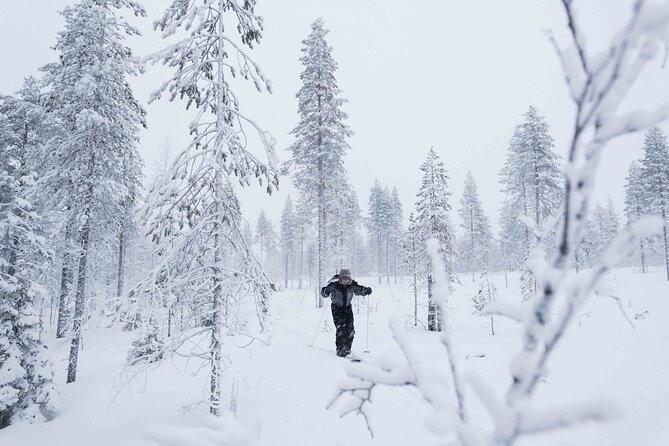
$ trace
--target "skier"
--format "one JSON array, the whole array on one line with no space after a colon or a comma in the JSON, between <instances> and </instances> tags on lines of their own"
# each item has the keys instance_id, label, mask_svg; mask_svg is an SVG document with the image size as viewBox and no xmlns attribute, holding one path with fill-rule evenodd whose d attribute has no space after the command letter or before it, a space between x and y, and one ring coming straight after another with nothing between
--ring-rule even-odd
<instances>
[{"instance_id":1,"label":"skier","mask_svg":"<svg viewBox=\"0 0 669 446\"><path fill-rule=\"evenodd\" d=\"M353 295L364 296L372 294L372 288L362 286L352 279L350 270L346 269L342 269L339 274L334 276L325 287L321 288L321 296L325 298L331 296L331 307L334 323L336 327L336 347L337 355L341 357L345 357L350 354L353 340L355 334L353 313L351 303Z\"/></svg>"}]
</instances>

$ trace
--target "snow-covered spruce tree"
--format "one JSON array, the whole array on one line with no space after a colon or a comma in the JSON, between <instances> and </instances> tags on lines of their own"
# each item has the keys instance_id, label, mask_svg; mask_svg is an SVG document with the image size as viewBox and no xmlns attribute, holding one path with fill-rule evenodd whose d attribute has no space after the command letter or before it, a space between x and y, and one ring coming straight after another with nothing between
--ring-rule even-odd
<instances>
[{"instance_id":1,"label":"snow-covered spruce tree","mask_svg":"<svg viewBox=\"0 0 669 446\"><path fill-rule=\"evenodd\" d=\"M505 270L518 270L523 263L527 254L524 250L526 239L526 229L518 220L518 214L515 212L513 203L508 198L503 201L500 211L499 222L499 232L500 250L502 254Z\"/></svg>"},{"instance_id":2,"label":"snow-covered spruce tree","mask_svg":"<svg viewBox=\"0 0 669 446\"><path fill-rule=\"evenodd\" d=\"M664 255L667 278L669 281L669 159L669 147L665 133L658 127L653 127L646 132L643 146L644 156L641 162L643 184L646 192L646 197L650 212L654 214L659 214L662 216L664 223L663 231Z\"/></svg>"},{"instance_id":3,"label":"snow-covered spruce tree","mask_svg":"<svg viewBox=\"0 0 669 446\"><path fill-rule=\"evenodd\" d=\"M296 229L296 216L290 195L288 196L281 214L280 225L280 244L283 252L284 264L284 288L288 288L289 279L294 276L295 253ZM291 275L290 267L294 271Z\"/></svg>"},{"instance_id":4,"label":"snow-covered spruce tree","mask_svg":"<svg viewBox=\"0 0 669 446\"><path fill-rule=\"evenodd\" d=\"M449 283L456 280L453 270L453 266L455 262L455 245L453 231L449 216L451 206L449 202L450 194L448 187L448 175L443 163L431 147L425 162L419 167L423 174L420 189L417 195L415 221L417 234L422 244L433 238L439 241L439 251L446 269L445 273L449 278ZM426 266L424 268L427 274L428 304L428 331L441 331L440 322L444 319L438 315L438 307L433 294L431 269Z\"/></svg>"},{"instance_id":5,"label":"snow-covered spruce tree","mask_svg":"<svg viewBox=\"0 0 669 446\"><path fill-rule=\"evenodd\" d=\"M414 297L414 326L418 326L418 295L420 287L424 283L427 276L426 265L427 267L427 260L425 252L425 244L419 227L412 212L409 217L409 226L407 231L402 235L401 242L401 248L398 254L399 260L402 270L409 274L411 281L411 287Z\"/></svg>"},{"instance_id":6,"label":"snow-covered spruce tree","mask_svg":"<svg viewBox=\"0 0 669 446\"><path fill-rule=\"evenodd\" d=\"M351 268L357 248L355 242L361 221L361 212L355 190L345 179L333 185L332 195L337 198L328 202L327 211L327 220L326 233L328 238L326 262L326 267L338 271L343 267Z\"/></svg>"},{"instance_id":7,"label":"snow-covered spruce tree","mask_svg":"<svg viewBox=\"0 0 669 446\"><path fill-rule=\"evenodd\" d=\"M490 278L485 263L482 266L477 294L472 297L472 304L474 308L474 314L479 315L484 315L486 309L493 303L498 301L499 299L498 293L496 287ZM494 322L493 315L490 314L491 333L494 335Z\"/></svg>"},{"instance_id":8,"label":"snow-covered spruce tree","mask_svg":"<svg viewBox=\"0 0 669 446\"><path fill-rule=\"evenodd\" d=\"M591 217L594 227L594 251L595 261L600 261L607 248L618 234L620 227L619 220L611 199L609 198L605 207L597 203Z\"/></svg>"},{"instance_id":9,"label":"snow-covered spruce tree","mask_svg":"<svg viewBox=\"0 0 669 446\"><path fill-rule=\"evenodd\" d=\"M500 173L500 178L506 198L508 209L501 211L506 217L515 215L515 226L524 225L524 243L519 246L509 246L513 249L507 252L511 257L525 258L537 243L532 230L541 231L548 218L558 210L563 198L562 177L558 157L553 150L553 139L548 132L548 124L535 107L531 106L523 116L525 120L516 127L508 148L505 164ZM546 238L540 242L549 249L553 244L552 231L546 231ZM516 238L515 229L510 234L502 233L502 238ZM523 216L525 221L518 220L518 216ZM506 224L502 228L513 229ZM530 287L536 289L536 283Z\"/></svg>"},{"instance_id":10,"label":"snow-covered spruce tree","mask_svg":"<svg viewBox=\"0 0 669 446\"><path fill-rule=\"evenodd\" d=\"M296 233L295 232L297 252L296 255L298 284L298 288L302 289L304 280L305 270L309 271L308 257L309 247L313 237L312 231L310 231L314 218L313 211L313 207L306 205L306 200L304 195L300 195L297 202L295 223ZM299 218L297 216L297 209L300 209ZM309 281L312 279L309 274Z\"/></svg>"},{"instance_id":11,"label":"snow-covered spruce tree","mask_svg":"<svg viewBox=\"0 0 669 446\"><path fill-rule=\"evenodd\" d=\"M323 19L319 18L311 26L311 33L303 42L301 62L304 68L300 76L303 85L297 93L299 120L292 132L296 139L290 148L292 156L289 166L295 186L306 199L306 203L316 209L318 240L317 244L318 267L317 271L318 283L323 284L326 279L326 252L328 241L326 232L328 213L326 207L336 199L336 183L344 181L346 175L343 163L344 152L349 148L347 138L353 133L345 123L348 115L341 109L347 101L340 97L340 92L335 76L337 64L332 55L332 48L325 39L329 31L325 29ZM323 307L323 299L318 296L318 306Z\"/></svg>"},{"instance_id":12,"label":"snow-covered spruce tree","mask_svg":"<svg viewBox=\"0 0 669 446\"><path fill-rule=\"evenodd\" d=\"M586 265L591 268L596 263L600 261L607 248L619 232L619 220L610 197L605 208L598 201L591 215L587 220L584 226L580 243L576 251L575 261L580 263L577 268L582 265Z\"/></svg>"},{"instance_id":13,"label":"snow-covered spruce tree","mask_svg":"<svg viewBox=\"0 0 669 446\"><path fill-rule=\"evenodd\" d=\"M472 282L475 282L475 265L479 265L484 264L489 261L489 257L492 240L492 235L488 219L485 215L479 198L475 181L471 171L468 171L464 187L463 195L460 201L460 205L459 214L462 220L462 227L464 231L459 256L461 261L469 266L472 276Z\"/></svg>"},{"instance_id":14,"label":"snow-covered spruce tree","mask_svg":"<svg viewBox=\"0 0 669 446\"><path fill-rule=\"evenodd\" d=\"M447 329L440 338L451 370L433 370L434 356L426 357L415 348L398 323L391 323L391 329L405 360L392 363L385 360L382 365L355 364L347 369L348 378L342 380L330 404L343 396L347 398L340 411L341 416L351 413L362 414L372 435L375 431L369 417L376 387L387 386L390 390L411 385L434 410L427 423L429 431L452 443L454 438L463 446L513 446L531 435L534 443L541 442L536 436L584 423L608 421L618 414L610 402L577 402L559 407L542 407L536 399L536 392L557 347L602 278L641 238L662 230L664 222L658 217L636 222L626 231L621 232L591 273L575 275L572 270L575 251L588 215L596 171L607 143L615 137L652 126L669 116L669 105L641 112L619 112L618 107L628 97L645 65L662 57L660 50L669 30L669 4L646 3L642 0L634 4L630 18L614 36L609 48L598 54L590 55L582 41L587 35L574 13L572 1L561 2L566 13L571 43L565 50L553 39L576 110L566 166L565 198L557 241L558 248L549 262L541 249L533 249L529 259L539 287L538 293L529 306L495 304L487 311L508 317L522 324L522 345L518 353L511 358L509 386L506 390L493 388L479 376L470 373L466 382L461 380ZM489 418L482 422L480 416L473 417L465 384L470 387L488 412ZM438 278L437 283L443 296L438 302L443 303L448 294L446 279Z\"/></svg>"},{"instance_id":15,"label":"snow-covered spruce tree","mask_svg":"<svg viewBox=\"0 0 669 446\"><path fill-rule=\"evenodd\" d=\"M387 234L388 219L389 213L388 199L383 189L377 180L371 189L368 204L368 216L366 220L366 225L369 236L370 246L373 250L376 260L378 280L379 285L382 282L383 248L385 244L385 238Z\"/></svg>"},{"instance_id":16,"label":"snow-covered spruce tree","mask_svg":"<svg viewBox=\"0 0 669 446\"><path fill-rule=\"evenodd\" d=\"M399 198L399 194L397 188L394 186L390 196L390 212L389 237L390 245L392 249L390 256L392 260L394 280L397 284L398 268L398 255L400 248L400 241L403 231L403 211L402 204Z\"/></svg>"},{"instance_id":17,"label":"snow-covered spruce tree","mask_svg":"<svg viewBox=\"0 0 669 446\"><path fill-rule=\"evenodd\" d=\"M37 182L35 169L42 164L44 144L51 131L49 126L51 119L37 101L35 82L29 78L17 98L0 95L0 428L19 422L38 422L48 420L53 416L55 391L53 380L53 367L45 347L40 340L41 323L34 302L44 298L45 290L39 280L51 257L41 230L41 218L32 205Z\"/></svg>"},{"instance_id":18,"label":"snow-covered spruce tree","mask_svg":"<svg viewBox=\"0 0 669 446\"><path fill-rule=\"evenodd\" d=\"M117 228L118 237L116 271L116 300L121 298L124 288L124 279L128 240L132 238L137 229L133 217L139 203L142 185L141 184L143 176L142 170L143 166L143 162L138 152L133 146L128 149L123 151L123 175L122 179L126 193L120 207L121 213L118 217Z\"/></svg>"},{"instance_id":19,"label":"snow-covered spruce tree","mask_svg":"<svg viewBox=\"0 0 669 446\"><path fill-rule=\"evenodd\" d=\"M161 332L152 319L150 319L139 332L139 336L133 343L127 355L127 363L131 366L135 366L154 363L163 359L165 346L162 337Z\"/></svg>"},{"instance_id":20,"label":"snow-covered spruce tree","mask_svg":"<svg viewBox=\"0 0 669 446\"><path fill-rule=\"evenodd\" d=\"M240 101L231 88L230 80L238 75L253 82L258 90L270 89L270 84L247 52L262 36L263 20L255 11L255 0L173 0L155 25L169 39L179 28L187 32L186 37L151 57L154 62L160 62L174 69L174 73L152 96L153 101L168 91L171 101L178 97L197 108L197 114L190 127L193 142L178 155L169 169L170 174L153 188L142 216L156 242L178 233L178 240L149 276L135 287L134 292L148 297L177 295L198 310L190 323L200 329L181 332L173 345L179 346L188 339L209 344L201 356L210 365L210 413L221 415L222 362L224 329L252 335L252 329L240 320L238 307L247 302L254 311L261 331L266 324L270 283L242 235L242 219L233 184L249 185L252 180L259 181L271 193L278 185L273 140L240 110ZM258 140L260 145L255 154L249 143Z\"/></svg>"},{"instance_id":21,"label":"snow-covered spruce tree","mask_svg":"<svg viewBox=\"0 0 669 446\"><path fill-rule=\"evenodd\" d=\"M46 179L53 194L52 199L55 207L67 210L66 221L77 247L75 297L72 337L67 382L76 381L77 364L87 293L86 288L90 245L96 229L108 233L119 227L119 217L126 215L124 204L129 201L129 159L137 160L136 148L140 126L144 125L144 112L133 96L127 76L138 71L129 48L123 44L124 37L139 33L120 16L119 9L128 9L138 15L144 15L144 10L133 0L83 0L75 6L64 8L65 30L59 33L55 49L59 54L59 61L45 66L49 108L57 115L63 126L63 134L51 151L50 171Z\"/></svg>"},{"instance_id":22,"label":"snow-covered spruce tree","mask_svg":"<svg viewBox=\"0 0 669 446\"><path fill-rule=\"evenodd\" d=\"M520 267L519 274L519 285L521 297L521 302L526 302L530 300L536 296L537 286L533 272L530 269L527 264L528 257L526 257Z\"/></svg>"},{"instance_id":23,"label":"snow-covered spruce tree","mask_svg":"<svg viewBox=\"0 0 669 446\"><path fill-rule=\"evenodd\" d=\"M599 239L598 229L592 215L585 221L583 228L581 239L575 251L575 256L574 261L576 270L578 273L581 267L593 268L593 261L597 255L598 237Z\"/></svg>"},{"instance_id":24,"label":"snow-covered spruce tree","mask_svg":"<svg viewBox=\"0 0 669 446\"><path fill-rule=\"evenodd\" d=\"M256 225L256 241L258 245L258 253L261 264L264 266L266 270L272 270L274 263L277 246L277 234L273 224L267 217L263 209L261 210Z\"/></svg>"},{"instance_id":25,"label":"snow-covered spruce tree","mask_svg":"<svg viewBox=\"0 0 669 446\"><path fill-rule=\"evenodd\" d=\"M638 162L634 161L629 166L625 187L625 214L627 218L627 227L645 216L649 214L647 191L642 179L642 169ZM647 272L645 239L641 238L639 244L639 248L638 252L642 274Z\"/></svg>"}]
</instances>

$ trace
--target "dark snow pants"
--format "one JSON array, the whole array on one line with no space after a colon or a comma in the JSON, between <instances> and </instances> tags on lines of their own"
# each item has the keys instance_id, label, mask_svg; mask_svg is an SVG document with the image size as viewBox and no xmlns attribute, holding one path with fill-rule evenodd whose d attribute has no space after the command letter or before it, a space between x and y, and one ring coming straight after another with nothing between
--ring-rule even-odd
<instances>
[{"instance_id":1,"label":"dark snow pants","mask_svg":"<svg viewBox=\"0 0 669 446\"><path fill-rule=\"evenodd\" d=\"M339 306L332 304L331 306L333 319L336 329L336 337L335 341L337 353L338 356L345 356L350 354L353 340L355 332L354 327L354 319L351 305L345 306Z\"/></svg>"}]
</instances>

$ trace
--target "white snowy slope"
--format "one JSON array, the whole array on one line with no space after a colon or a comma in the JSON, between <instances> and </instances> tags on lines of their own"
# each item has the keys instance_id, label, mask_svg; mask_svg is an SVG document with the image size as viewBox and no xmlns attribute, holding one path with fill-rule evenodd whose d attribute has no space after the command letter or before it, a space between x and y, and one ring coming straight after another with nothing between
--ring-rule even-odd
<instances>
[{"instance_id":1,"label":"white snowy slope","mask_svg":"<svg viewBox=\"0 0 669 446\"><path fill-rule=\"evenodd\" d=\"M350 415L340 420L337 408L326 410L326 405L350 363L334 355L334 331L329 310L314 347L309 346L322 312L314 307L313 290L288 290L273 295L274 336L269 347L256 342L243 349L248 342L236 337L224 338L232 363L225 373L224 396L229 399L233 377L239 389L237 418L210 419L207 404L196 405L208 395L208 373L193 359L167 358L160 365L135 377L126 385L128 376L123 373L127 350L135 335L108 328L89 328L83 335L84 344L77 383L60 386L59 416L49 423L12 425L0 431L0 446L215 446L378 445L439 444L439 439L428 433L424 423L431 411L412 389L379 389L374 399L371 419L377 438L371 440L362 418ZM659 267L643 275L636 269L616 269L606 279L636 328L632 328L613 298L594 297L558 349L535 399L538 409L576 401L602 400L618 407L622 415L607 424L588 424L553 434L524 438L520 445L669 445L669 378L669 324L665 323L669 308L669 285ZM453 343L463 376L474 370L501 393L509 384L508 361L520 346L518 323L495 319L495 337L490 332L489 317L472 315L471 297L478 291L469 274L463 276L450 301ZM371 362L397 354L387 323L392 314L411 325L413 296L407 283L377 285L374 279L362 279L358 282L375 286L370 300L369 353L364 353L366 341L366 306L355 307L356 335L353 352ZM417 330L410 332L417 348L443 361L442 347L431 333ZM69 343L54 340L50 333L46 339L58 367L57 382L64 383ZM505 288L503 276L490 273L503 302L519 302L517 275L510 275L509 288ZM470 416L485 416L480 404L469 388L467 404ZM424 320L427 311L424 304L418 311Z\"/></svg>"}]
</instances>

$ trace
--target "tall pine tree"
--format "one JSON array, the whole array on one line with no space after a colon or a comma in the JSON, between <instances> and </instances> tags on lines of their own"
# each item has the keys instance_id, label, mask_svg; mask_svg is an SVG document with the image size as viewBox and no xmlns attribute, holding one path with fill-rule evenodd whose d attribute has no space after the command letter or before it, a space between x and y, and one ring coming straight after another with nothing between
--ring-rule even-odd
<instances>
[{"instance_id":1,"label":"tall pine tree","mask_svg":"<svg viewBox=\"0 0 669 446\"><path fill-rule=\"evenodd\" d=\"M558 162L558 157L553 150L554 142L548 131L548 124L535 107L530 106L528 111L523 115L524 121L516 127L507 151L507 157L499 177L506 197L505 205L509 208L501 210L504 216L523 216L533 223L534 228L546 232L548 236L544 241L544 245L552 245L554 237L550 237L552 228L543 227L548 217L557 211L563 200L562 176ZM531 234L531 229L516 219L516 226L523 225L524 241L522 245L512 245L508 255L513 258L527 258L530 249L536 245L536 240ZM524 299L528 298L527 292L535 293L536 286L529 270L523 266L521 273L525 278ZM508 234L502 231L501 238L518 238L512 222L505 222L502 229L510 230Z\"/></svg>"},{"instance_id":2,"label":"tall pine tree","mask_svg":"<svg viewBox=\"0 0 669 446\"><path fill-rule=\"evenodd\" d=\"M368 204L368 215L366 222L370 243L370 248L372 248L377 267L378 283L382 282L383 249L385 240L387 234L388 216L388 201L383 189L377 180L371 189Z\"/></svg>"},{"instance_id":3,"label":"tall pine tree","mask_svg":"<svg viewBox=\"0 0 669 446\"><path fill-rule=\"evenodd\" d=\"M137 179L128 172L135 167L128 164L140 159L136 153L140 127L145 124L143 110L134 98L126 77L138 71L130 50L123 42L125 37L140 33L120 16L119 9L128 9L139 15L145 15L140 5L132 0L83 0L77 4L64 10L65 30L59 33L55 49L59 54L59 61L45 66L49 106L62 122L64 133L52 149L47 180L53 194L54 206L68 211L66 233L74 238L78 251L76 262L75 306L67 382L75 382L80 341L87 295L86 287L91 243L96 233L111 232L120 225L119 217L125 218Z\"/></svg>"},{"instance_id":4,"label":"tall pine tree","mask_svg":"<svg viewBox=\"0 0 669 446\"><path fill-rule=\"evenodd\" d=\"M261 330L265 327L270 289L269 280L252 254L244 237L239 204L233 188L234 183L248 185L253 180L265 185L270 194L278 184L273 143L270 137L240 111L240 101L230 87L230 79L238 74L252 80L258 90L270 89L270 83L243 47L251 48L262 39L263 21L255 10L255 0L173 0L162 17L155 25L167 39L180 28L188 32L186 37L157 54L152 58L174 69L174 73L154 95L155 100L167 91L171 99L182 98L199 110L189 129L194 138L191 144L177 156L167 177L154 188L144 217L156 241L176 233L180 235L180 240L151 275L134 290L148 296L158 293L165 295L177 294L202 309L199 325L208 332L209 346L206 355L210 367L209 406L211 415L220 415L222 406L223 343L224 327L240 332L246 325L237 323L233 305L240 306L245 301L258 308L256 315ZM250 143L257 140L260 146L259 150L253 151ZM246 138L250 131L258 138Z\"/></svg>"},{"instance_id":5,"label":"tall pine tree","mask_svg":"<svg viewBox=\"0 0 669 446\"><path fill-rule=\"evenodd\" d=\"M281 214L280 227L280 244L283 252L284 262L284 288L288 288L289 279L291 276L289 268L294 270L295 256L295 242L297 238L296 231L296 216L290 195L288 196Z\"/></svg>"},{"instance_id":6,"label":"tall pine tree","mask_svg":"<svg viewBox=\"0 0 669 446\"><path fill-rule=\"evenodd\" d=\"M445 273L451 282L456 280L453 270L455 259L454 238L453 231L449 216L451 206L449 202L450 196L448 189L448 175L443 163L433 149L430 149L426 161L419 167L423 174L420 189L417 195L415 224L419 239L423 245L428 239L437 239L440 253L447 271ZM438 312L438 307L434 299L432 287L433 283L431 268L426 264L428 296L428 330L433 331L441 331L442 316Z\"/></svg>"},{"instance_id":7,"label":"tall pine tree","mask_svg":"<svg viewBox=\"0 0 669 446\"><path fill-rule=\"evenodd\" d=\"M316 209L317 229L318 283L324 284L326 276L326 251L328 247L327 226L327 205L337 199L338 186L345 178L343 155L349 147L347 140L352 133L345 123L347 115L341 108L347 101L340 97L340 92L335 76L338 66L332 55L332 48L325 39L329 31L325 28L323 19L319 18L311 26L311 33L303 42L301 62L304 68L300 76L303 85L297 93L299 120L292 132L296 139L290 148L293 156L289 166L296 187L304 196L308 204ZM318 301L319 307L323 305L323 299L319 296Z\"/></svg>"},{"instance_id":8,"label":"tall pine tree","mask_svg":"<svg viewBox=\"0 0 669 446\"><path fill-rule=\"evenodd\" d=\"M656 214L660 214L664 220L663 231L664 253L667 278L669 281L669 163L669 148L666 135L658 126L650 129L646 132L643 146L644 156L641 162L643 183L646 191L646 197L650 212Z\"/></svg>"},{"instance_id":9,"label":"tall pine tree","mask_svg":"<svg viewBox=\"0 0 669 446\"><path fill-rule=\"evenodd\" d=\"M460 206L459 213L462 220L462 227L464 234L460 245L461 249L459 254L460 260L469 265L472 277L472 282L475 282L475 265L481 265L487 263L492 241L492 236L488 219L485 215L479 198L475 181L471 172L468 172L465 182L463 195L460 201Z\"/></svg>"},{"instance_id":10,"label":"tall pine tree","mask_svg":"<svg viewBox=\"0 0 669 446\"><path fill-rule=\"evenodd\" d=\"M47 292L39 281L51 256L46 247L46 241L41 228L41 217L33 206L33 201L36 195L37 177L36 170L43 165L44 144L52 135L52 121L39 102L39 93L35 81L28 79L18 98L0 95L0 429L16 422L35 422L47 420L53 416L55 390L53 382L53 366L45 348L40 339L41 321L34 304L36 300L43 300Z\"/></svg>"},{"instance_id":11,"label":"tall pine tree","mask_svg":"<svg viewBox=\"0 0 669 446\"><path fill-rule=\"evenodd\" d=\"M627 225L630 225L644 216L648 214L648 199L645 186L643 182L642 169L638 162L634 161L629 166L625 187L625 214L627 218ZM642 237L639 242L639 256L641 267L641 272L645 274L647 270L646 259L646 239Z\"/></svg>"}]
</instances>

